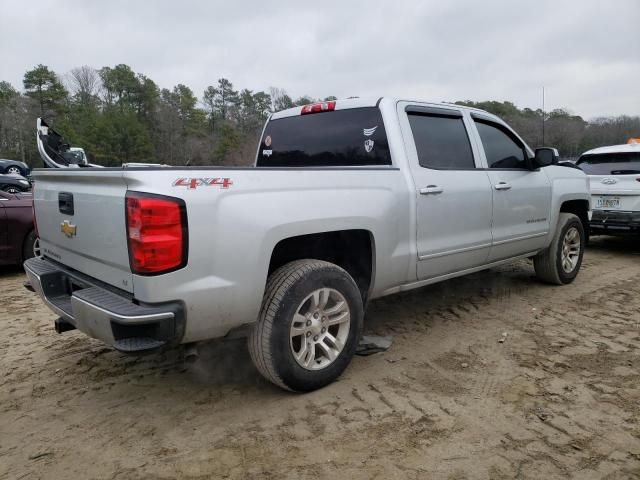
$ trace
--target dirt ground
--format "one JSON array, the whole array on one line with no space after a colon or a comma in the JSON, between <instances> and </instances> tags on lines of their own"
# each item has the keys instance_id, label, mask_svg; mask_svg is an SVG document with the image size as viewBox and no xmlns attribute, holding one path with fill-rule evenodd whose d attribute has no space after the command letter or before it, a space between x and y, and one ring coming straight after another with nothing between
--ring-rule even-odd
<instances>
[{"instance_id":1,"label":"dirt ground","mask_svg":"<svg viewBox=\"0 0 640 480\"><path fill-rule=\"evenodd\" d=\"M367 332L395 337L389 352L356 358L338 383L305 396L287 393L262 380L252 366L243 339L208 344L195 365L184 365L179 351L142 357L128 357L73 331L58 336L53 329L54 315L32 294L23 289L24 275L17 268L0 271L0 479L162 479L185 478L357 479L420 478L471 479L640 478L640 241L598 237L591 244L576 283L565 287L546 286L533 279L533 266L527 261L372 302L365 320Z\"/></svg>"}]
</instances>

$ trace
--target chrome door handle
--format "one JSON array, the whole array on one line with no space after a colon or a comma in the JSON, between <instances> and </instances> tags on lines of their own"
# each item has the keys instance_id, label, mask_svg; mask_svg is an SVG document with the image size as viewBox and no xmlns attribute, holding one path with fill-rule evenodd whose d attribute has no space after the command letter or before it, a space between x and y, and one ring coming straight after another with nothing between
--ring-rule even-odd
<instances>
[{"instance_id":1,"label":"chrome door handle","mask_svg":"<svg viewBox=\"0 0 640 480\"><path fill-rule=\"evenodd\" d=\"M419 192L421 195L438 194L442 193L444 190L443 188L436 185L427 185L429 186L420 189Z\"/></svg>"},{"instance_id":2,"label":"chrome door handle","mask_svg":"<svg viewBox=\"0 0 640 480\"><path fill-rule=\"evenodd\" d=\"M512 186L508 183L504 182L500 182L493 187L497 190L508 190L512 188Z\"/></svg>"}]
</instances>

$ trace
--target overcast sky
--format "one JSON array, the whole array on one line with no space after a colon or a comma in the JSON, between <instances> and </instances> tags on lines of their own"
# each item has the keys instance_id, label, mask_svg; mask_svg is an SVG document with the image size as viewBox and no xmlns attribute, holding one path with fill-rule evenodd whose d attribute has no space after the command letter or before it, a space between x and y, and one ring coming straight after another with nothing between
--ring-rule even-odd
<instances>
[{"instance_id":1,"label":"overcast sky","mask_svg":"<svg viewBox=\"0 0 640 480\"><path fill-rule=\"evenodd\" d=\"M21 89L24 72L41 62L61 74L84 64L97 68L123 63L155 80L162 88L184 82L199 96L220 77L230 78L236 88L267 90L271 85L283 88L292 96L368 96L391 95L438 101L471 100L511 100L519 106L537 108L541 106L541 87L545 85L547 110L563 107L587 118L606 115L640 114L640 0L573 0L497 1L409 0L351 2L284 0L272 5L267 1L160 1L0 0L0 78Z\"/></svg>"}]
</instances>

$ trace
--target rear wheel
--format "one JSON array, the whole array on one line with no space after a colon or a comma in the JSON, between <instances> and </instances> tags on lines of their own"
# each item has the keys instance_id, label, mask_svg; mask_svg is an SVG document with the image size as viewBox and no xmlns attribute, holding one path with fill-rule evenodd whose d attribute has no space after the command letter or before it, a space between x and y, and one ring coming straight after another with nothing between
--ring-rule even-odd
<instances>
[{"instance_id":1,"label":"rear wheel","mask_svg":"<svg viewBox=\"0 0 640 480\"><path fill-rule=\"evenodd\" d=\"M555 235L548 249L534 257L534 265L537 277L545 282L559 285L571 283L578 274L582 261L586 240L584 228L579 217L573 214L561 212L559 218Z\"/></svg>"},{"instance_id":2,"label":"rear wheel","mask_svg":"<svg viewBox=\"0 0 640 480\"><path fill-rule=\"evenodd\" d=\"M352 359L362 330L363 316L362 298L355 282L346 271L334 264L317 260L298 260L285 265L277 270L269 277L259 319L249 336L248 345L253 362L263 376L280 387L293 391L310 391L323 387L338 378Z\"/></svg>"}]
</instances>

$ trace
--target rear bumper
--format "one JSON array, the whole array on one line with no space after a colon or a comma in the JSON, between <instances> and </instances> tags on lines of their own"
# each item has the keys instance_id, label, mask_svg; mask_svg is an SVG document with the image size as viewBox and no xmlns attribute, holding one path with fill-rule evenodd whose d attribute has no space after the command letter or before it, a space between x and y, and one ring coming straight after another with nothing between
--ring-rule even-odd
<instances>
[{"instance_id":1,"label":"rear bumper","mask_svg":"<svg viewBox=\"0 0 640 480\"><path fill-rule=\"evenodd\" d=\"M590 224L592 233L597 234L640 234L640 212L611 211L599 210L593 210L592 218Z\"/></svg>"},{"instance_id":2,"label":"rear bumper","mask_svg":"<svg viewBox=\"0 0 640 480\"><path fill-rule=\"evenodd\" d=\"M179 343L184 331L184 323L183 308L181 302L172 302L159 305L144 305L137 302L126 293L102 286L96 281L86 276L67 269L46 259L32 258L25 262L24 267L32 288L38 293L47 306L67 322L89 336L100 340L124 352L141 352Z\"/></svg>"}]
</instances>

